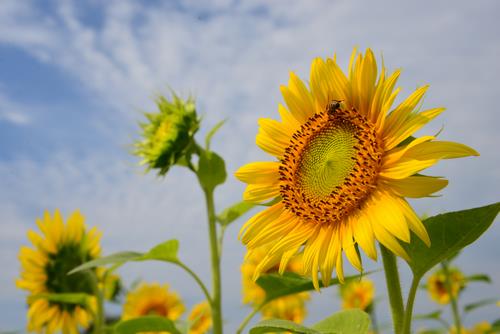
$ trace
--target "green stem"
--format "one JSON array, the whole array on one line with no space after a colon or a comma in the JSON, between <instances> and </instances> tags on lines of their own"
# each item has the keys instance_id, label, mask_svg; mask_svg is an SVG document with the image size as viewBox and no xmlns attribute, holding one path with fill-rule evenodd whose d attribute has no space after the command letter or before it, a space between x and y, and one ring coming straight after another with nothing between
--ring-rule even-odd
<instances>
[{"instance_id":1,"label":"green stem","mask_svg":"<svg viewBox=\"0 0 500 334\"><path fill-rule=\"evenodd\" d=\"M418 288L419 283L420 281L420 277L415 277L414 275L408 296L407 302L406 305L404 318L403 325L403 333L406 334L411 334L411 327L413 308L414 302Z\"/></svg>"},{"instance_id":2,"label":"green stem","mask_svg":"<svg viewBox=\"0 0 500 334\"><path fill-rule=\"evenodd\" d=\"M462 329L460 315L458 307L458 302L454 295L453 296L450 275L448 264L445 260L441 264L443 271L445 275L445 283L447 291L450 297L451 307L455 325L458 334L462 334Z\"/></svg>"},{"instance_id":3,"label":"green stem","mask_svg":"<svg viewBox=\"0 0 500 334\"><path fill-rule=\"evenodd\" d=\"M196 282L199 286L203 292L208 302L211 303L212 301L212 299L208 290L197 274L195 273L188 267L183 263L181 262L176 262L176 264L187 272Z\"/></svg>"},{"instance_id":4,"label":"green stem","mask_svg":"<svg viewBox=\"0 0 500 334\"><path fill-rule=\"evenodd\" d=\"M98 280L95 272L89 271L88 273L90 277L93 292L97 300L97 312L95 313L93 327L93 334L102 334L104 315L104 306L103 308L104 299L103 292L99 288L98 284Z\"/></svg>"},{"instance_id":5,"label":"green stem","mask_svg":"<svg viewBox=\"0 0 500 334\"><path fill-rule=\"evenodd\" d=\"M375 334L379 334L380 332L378 327L378 323L376 315L375 306L375 301L373 301L371 305L369 307L367 311L369 311L368 313L370 314L372 321L372 325L373 333Z\"/></svg>"},{"instance_id":6,"label":"green stem","mask_svg":"<svg viewBox=\"0 0 500 334\"><path fill-rule=\"evenodd\" d=\"M212 281L212 294L211 303L212 309L213 331L214 334L223 334L222 320L221 297L221 284L220 263L220 259L218 246L217 231L215 209L213 195L213 190L204 190L207 210L209 229L209 236L211 251Z\"/></svg>"},{"instance_id":7,"label":"green stem","mask_svg":"<svg viewBox=\"0 0 500 334\"><path fill-rule=\"evenodd\" d=\"M387 287L390 303L391 308L394 331L395 334L400 334L403 322L404 316L404 308L398 269L397 264L396 257L388 250L384 246L380 244L380 247L382 256Z\"/></svg>"},{"instance_id":8,"label":"green stem","mask_svg":"<svg viewBox=\"0 0 500 334\"><path fill-rule=\"evenodd\" d=\"M243 320L238 328L236 332L236 334L241 334L246 326L253 317L259 312L263 305L260 305L252 310Z\"/></svg>"}]
</instances>

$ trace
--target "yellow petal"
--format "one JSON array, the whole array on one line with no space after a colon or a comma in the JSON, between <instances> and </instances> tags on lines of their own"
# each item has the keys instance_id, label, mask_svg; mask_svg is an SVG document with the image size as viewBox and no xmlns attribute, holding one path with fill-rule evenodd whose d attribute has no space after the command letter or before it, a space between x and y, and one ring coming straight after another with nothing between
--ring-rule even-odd
<instances>
[{"instance_id":1,"label":"yellow petal","mask_svg":"<svg viewBox=\"0 0 500 334\"><path fill-rule=\"evenodd\" d=\"M362 266L361 261L354 245L355 245L353 238L352 231L349 225L341 227L342 234L343 232L342 239L342 247L345 253L347 258L352 265L360 272L363 270Z\"/></svg>"},{"instance_id":2,"label":"yellow petal","mask_svg":"<svg viewBox=\"0 0 500 334\"><path fill-rule=\"evenodd\" d=\"M454 142L440 141L432 141L428 142L424 142L414 146L405 153L405 156L411 158L420 160L441 159L451 159L464 157L471 156L479 156L479 153L473 149L463 144L458 143Z\"/></svg>"},{"instance_id":3,"label":"yellow petal","mask_svg":"<svg viewBox=\"0 0 500 334\"><path fill-rule=\"evenodd\" d=\"M270 154L280 159L283 155L287 146L280 142L276 141L273 137L269 136L266 132L260 130L256 137L256 143L261 149Z\"/></svg>"},{"instance_id":4,"label":"yellow petal","mask_svg":"<svg viewBox=\"0 0 500 334\"><path fill-rule=\"evenodd\" d=\"M409 228L430 248L431 241L425 227L414 211L408 203L403 199L396 199L399 203L400 208L406 218Z\"/></svg>"},{"instance_id":5,"label":"yellow petal","mask_svg":"<svg viewBox=\"0 0 500 334\"><path fill-rule=\"evenodd\" d=\"M363 251L367 254L367 256L376 261L377 259L377 254L373 232L369 219L365 215L363 211L361 211L350 220L350 224L352 225L353 233L354 238Z\"/></svg>"},{"instance_id":6,"label":"yellow petal","mask_svg":"<svg viewBox=\"0 0 500 334\"><path fill-rule=\"evenodd\" d=\"M388 249L395 254L403 258L409 263L410 259L408 255L394 236L381 225L374 221L372 224L373 229L376 239Z\"/></svg>"},{"instance_id":7,"label":"yellow petal","mask_svg":"<svg viewBox=\"0 0 500 334\"><path fill-rule=\"evenodd\" d=\"M423 160L405 159L401 159L396 163L392 164L389 168L382 169L379 175L384 178L391 179L403 179L413 175L437 163L439 160Z\"/></svg>"},{"instance_id":8,"label":"yellow petal","mask_svg":"<svg viewBox=\"0 0 500 334\"><path fill-rule=\"evenodd\" d=\"M417 198L426 197L442 189L447 186L448 182L447 180L439 177L419 176L412 176L402 179L385 179L380 182L382 182L391 189L391 191L398 195L402 197Z\"/></svg>"},{"instance_id":9,"label":"yellow petal","mask_svg":"<svg viewBox=\"0 0 500 334\"><path fill-rule=\"evenodd\" d=\"M280 191L279 183L271 184L249 184L246 188L243 194L243 200L258 203L274 198L279 195Z\"/></svg>"},{"instance_id":10,"label":"yellow petal","mask_svg":"<svg viewBox=\"0 0 500 334\"><path fill-rule=\"evenodd\" d=\"M245 165L238 169L235 173L235 177L239 179L240 181L251 184L257 183L264 184L273 184L277 182L279 178L279 166L282 165L278 162L254 162Z\"/></svg>"},{"instance_id":11,"label":"yellow petal","mask_svg":"<svg viewBox=\"0 0 500 334\"><path fill-rule=\"evenodd\" d=\"M407 115L407 117L403 118L401 122L390 131L384 129L384 137L385 147L387 151L395 147L404 140L424 126L426 124L442 113L446 109L442 108L435 108L419 113L412 113Z\"/></svg>"},{"instance_id":12,"label":"yellow petal","mask_svg":"<svg viewBox=\"0 0 500 334\"><path fill-rule=\"evenodd\" d=\"M312 98L310 93L300 79L291 71L288 86L281 86L281 92L289 109L292 114L299 122L304 123L313 115L315 110Z\"/></svg>"},{"instance_id":13,"label":"yellow petal","mask_svg":"<svg viewBox=\"0 0 500 334\"><path fill-rule=\"evenodd\" d=\"M239 233L238 238L245 244L247 244L249 240L253 239L257 233L267 225L271 223L276 219L283 213L284 207L281 201L280 202L262 211L251 218L243 225Z\"/></svg>"}]
</instances>

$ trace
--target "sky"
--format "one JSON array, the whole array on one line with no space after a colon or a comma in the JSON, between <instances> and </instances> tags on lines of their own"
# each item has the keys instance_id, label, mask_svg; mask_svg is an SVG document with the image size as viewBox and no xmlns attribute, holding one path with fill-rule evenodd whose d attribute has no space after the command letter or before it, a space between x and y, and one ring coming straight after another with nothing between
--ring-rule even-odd
<instances>
[{"instance_id":1,"label":"sky","mask_svg":"<svg viewBox=\"0 0 500 334\"><path fill-rule=\"evenodd\" d=\"M173 89L182 96L196 96L198 113L204 117L199 139L221 119L229 119L213 141L213 148L226 159L229 180L215 192L218 211L240 199L244 186L231 175L243 163L268 158L254 144L258 118L277 117L277 104L283 101L278 87L288 82L290 70L307 80L312 59L335 55L345 70L352 48L372 48L390 70L403 69L399 84L403 98L419 85L431 84L423 107L445 106L447 111L419 133L434 134L442 128L441 139L464 142L480 152L481 157L444 161L429 171L431 175L444 175L451 181L440 197L411 201L421 215L481 206L497 201L500 177L498 96L500 92L499 2L494 0L413 2L389 1L266 1L262 0L164 1L32 1L0 0L0 268L0 330L22 329L25 324L25 293L15 289L14 282L20 271L17 256L20 245L28 245L26 233L45 212L60 208L66 217L77 208L85 215L88 226L97 226L103 232L102 243L104 255L121 250L144 251L163 240L179 238L181 258L209 282L208 247L203 197L194 176L182 168L173 168L164 179L145 174L129 151L139 132L138 124L144 111L154 111L153 97ZM500 227L497 221L477 243L467 248L456 262L467 274L486 272L494 278L494 284L476 284L464 292L463 303L500 295L500 268L498 260ZM245 250L236 238L244 218L227 229L222 262L226 332L232 333L249 310L241 305L239 268ZM188 307L202 300L202 295L182 270L158 263L127 264L121 271L128 284L138 278L150 281L167 282L183 297ZM336 289L328 289L312 298L307 324L322 319L340 308ZM377 312L382 323L390 320L381 272L373 275L381 299ZM500 308L492 306L467 316L466 324L500 318ZM416 313L423 313L437 308L422 291L417 298ZM409 273L404 264L401 269L406 289L409 285ZM366 261L368 269L380 269L382 264Z\"/></svg>"}]
</instances>

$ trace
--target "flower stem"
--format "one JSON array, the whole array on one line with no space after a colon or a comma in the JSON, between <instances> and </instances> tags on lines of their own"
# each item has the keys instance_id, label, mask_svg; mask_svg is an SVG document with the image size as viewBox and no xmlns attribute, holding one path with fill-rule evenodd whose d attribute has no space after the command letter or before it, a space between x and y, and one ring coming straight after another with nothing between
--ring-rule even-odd
<instances>
[{"instance_id":1,"label":"flower stem","mask_svg":"<svg viewBox=\"0 0 500 334\"><path fill-rule=\"evenodd\" d=\"M97 300L97 309L94 314L93 331L94 334L98 334L102 333L104 316L104 309L103 305L104 301L103 291L99 289L98 281L96 273L92 271L89 271L88 274L90 278L92 286L93 293Z\"/></svg>"},{"instance_id":2,"label":"flower stem","mask_svg":"<svg viewBox=\"0 0 500 334\"><path fill-rule=\"evenodd\" d=\"M415 277L414 275L412 282L408 296L408 297L405 310L405 314L403 324L403 333L406 334L411 334L411 327L413 308L415 298L418 287L420 281L420 277Z\"/></svg>"},{"instance_id":3,"label":"flower stem","mask_svg":"<svg viewBox=\"0 0 500 334\"><path fill-rule=\"evenodd\" d=\"M452 290L450 275L449 269L447 261L443 261L441 264L446 279L445 283L447 291L450 297L451 308L457 333L460 334L462 333L462 329L460 315L459 311L458 306L457 298L453 295Z\"/></svg>"},{"instance_id":4,"label":"flower stem","mask_svg":"<svg viewBox=\"0 0 500 334\"><path fill-rule=\"evenodd\" d=\"M380 244L380 247L382 256L387 287L390 303L391 308L394 331L395 334L400 334L403 322L404 316L404 308L398 269L397 264L396 257L388 250L384 246Z\"/></svg>"},{"instance_id":5,"label":"flower stem","mask_svg":"<svg viewBox=\"0 0 500 334\"><path fill-rule=\"evenodd\" d=\"M261 305L259 306L254 308L251 313L249 313L241 323L236 332L236 334L241 334L246 326L253 317L259 312L263 305Z\"/></svg>"},{"instance_id":6,"label":"flower stem","mask_svg":"<svg viewBox=\"0 0 500 334\"><path fill-rule=\"evenodd\" d=\"M219 249L217 235L217 231L215 209L213 195L213 190L204 190L207 210L209 229L209 235L211 254L212 278L212 295L211 302L213 326L213 334L223 334L222 320L221 297L221 282Z\"/></svg>"},{"instance_id":7,"label":"flower stem","mask_svg":"<svg viewBox=\"0 0 500 334\"><path fill-rule=\"evenodd\" d=\"M208 290L197 274L195 273L187 266L183 263L179 261L180 262L176 262L176 264L186 271L196 282L199 286L203 292L208 302L211 303L212 299Z\"/></svg>"}]
</instances>

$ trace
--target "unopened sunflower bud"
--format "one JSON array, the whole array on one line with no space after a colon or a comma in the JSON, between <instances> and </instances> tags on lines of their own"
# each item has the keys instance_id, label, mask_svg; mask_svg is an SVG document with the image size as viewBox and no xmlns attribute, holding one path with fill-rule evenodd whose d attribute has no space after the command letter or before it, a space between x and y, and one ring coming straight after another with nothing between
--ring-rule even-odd
<instances>
[{"instance_id":1,"label":"unopened sunflower bud","mask_svg":"<svg viewBox=\"0 0 500 334\"><path fill-rule=\"evenodd\" d=\"M189 148L194 141L193 137L199 127L199 120L196 113L194 100L190 98L186 102L174 94L171 101L167 100L164 96L159 96L156 101L158 111L154 113L145 113L148 122L141 122L140 125L142 129L142 140L135 142L135 147L134 154L142 158L141 165L146 165L147 171L154 169L158 170L158 175L163 176L168 172L169 168L177 163L183 158L189 154Z\"/></svg>"}]
</instances>

